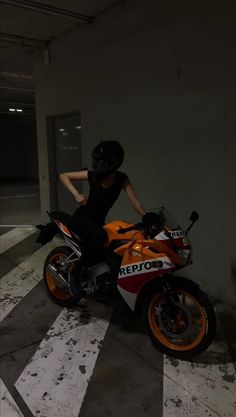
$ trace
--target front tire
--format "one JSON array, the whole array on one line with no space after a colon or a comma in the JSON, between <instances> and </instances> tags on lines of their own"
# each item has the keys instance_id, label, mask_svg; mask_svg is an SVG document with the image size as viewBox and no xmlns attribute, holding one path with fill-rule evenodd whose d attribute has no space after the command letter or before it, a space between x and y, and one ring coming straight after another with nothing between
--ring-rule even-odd
<instances>
[{"instance_id":1,"label":"front tire","mask_svg":"<svg viewBox=\"0 0 236 417\"><path fill-rule=\"evenodd\" d=\"M72 251L66 246L61 246L52 250L47 257L44 264L44 270L43 274L44 280L47 290L49 297L56 303L67 308L76 304L76 299L72 295L69 288L59 286L53 276L47 268L48 264L50 264L57 268L60 267L60 263L66 259L67 257L71 255ZM63 271L62 273L65 279L68 279L68 273L72 271L75 265L74 263L70 263L67 270Z\"/></svg>"},{"instance_id":2,"label":"front tire","mask_svg":"<svg viewBox=\"0 0 236 417\"><path fill-rule=\"evenodd\" d=\"M178 295L179 301L175 303L178 311L174 320L169 319L165 305L164 293L161 288L157 292L153 292L148 295L144 307L144 320L149 334L156 347L162 352L174 357L181 359L189 359L205 351L211 343L215 335L216 327L216 318L214 309L211 303L205 294L197 287L189 285L184 286L176 284L175 290Z\"/></svg>"}]
</instances>

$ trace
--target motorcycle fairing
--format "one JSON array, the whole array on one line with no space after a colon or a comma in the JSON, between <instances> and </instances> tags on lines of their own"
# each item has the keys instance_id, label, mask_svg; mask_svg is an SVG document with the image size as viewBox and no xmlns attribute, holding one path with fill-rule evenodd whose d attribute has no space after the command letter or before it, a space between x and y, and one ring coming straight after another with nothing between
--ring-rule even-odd
<instances>
[{"instance_id":1,"label":"motorcycle fairing","mask_svg":"<svg viewBox=\"0 0 236 417\"><path fill-rule=\"evenodd\" d=\"M132 225L132 223L125 222L121 220L117 220L107 224L103 226L103 227L106 232L108 237L107 240L106 244L104 246L106 247L110 245L114 240L118 241L119 240L130 240L130 241L134 239L145 239L144 234L140 231L134 230L121 235L119 234L119 230L124 229Z\"/></svg>"},{"instance_id":2,"label":"motorcycle fairing","mask_svg":"<svg viewBox=\"0 0 236 417\"><path fill-rule=\"evenodd\" d=\"M163 253L158 254L139 244L141 253L137 254L133 248L125 252L119 272L117 287L122 296L132 310L134 310L137 298L139 293L148 282L161 276L166 273L175 269L175 265L171 262L170 258Z\"/></svg>"},{"instance_id":3,"label":"motorcycle fairing","mask_svg":"<svg viewBox=\"0 0 236 417\"><path fill-rule=\"evenodd\" d=\"M187 235L185 231L181 229L177 229L175 230L168 230L168 234L170 235L171 239L174 243L176 245L183 248L186 247L190 247L190 243L188 239ZM170 241L170 239L163 229L161 232L156 235L153 239L157 241L164 242L162 243Z\"/></svg>"}]
</instances>

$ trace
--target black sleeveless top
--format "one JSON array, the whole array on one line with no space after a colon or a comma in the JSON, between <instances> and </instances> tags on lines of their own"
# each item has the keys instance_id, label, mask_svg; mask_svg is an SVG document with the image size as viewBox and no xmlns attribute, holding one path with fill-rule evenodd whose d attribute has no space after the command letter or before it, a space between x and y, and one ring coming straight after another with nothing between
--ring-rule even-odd
<instances>
[{"instance_id":1,"label":"black sleeveless top","mask_svg":"<svg viewBox=\"0 0 236 417\"><path fill-rule=\"evenodd\" d=\"M86 205L80 206L75 212L73 216L85 217L95 222L100 225L102 225L105 223L105 219L109 211L115 202L118 198L123 187L125 182L128 178L126 174L120 171L116 171L116 177L114 183L111 188L106 188L101 185L97 179L93 171L88 171L89 192L88 199Z\"/></svg>"}]
</instances>

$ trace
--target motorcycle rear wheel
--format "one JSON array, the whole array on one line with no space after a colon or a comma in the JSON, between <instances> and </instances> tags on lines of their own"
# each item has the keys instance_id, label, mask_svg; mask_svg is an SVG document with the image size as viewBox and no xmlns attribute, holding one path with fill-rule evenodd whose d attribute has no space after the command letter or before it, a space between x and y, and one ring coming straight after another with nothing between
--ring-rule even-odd
<instances>
[{"instance_id":1,"label":"motorcycle rear wheel","mask_svg":"<svg viewBox=\"0 0 236 417\"><path fill-rule=\"evenodd\" d=\"M161 289L157 292L149 294L144 305L144 320L149 334L156 347L162 352L170 356L181 359L189 359L205 351L211 343L215 335L216 327L216 318L214 308L206 295L198 287L188 286L177 286L176 290L178 295L179 301L176 305L179 311L174 320L170 319L165 311L165 303L164 294Z\"/></svg>"},{"instance_id":2,"label":"motorcycle rear wheel","mask_svg":"<svg viewBox=\"0 0 236 417\"><path fill-rule=\"evenodd\" d=\"M43 274L44 280L47 290L49 297L56 303L67 308L76 304L76 299L72 295L69 288L59 286L53 276L47 268L48 264L50 264L57 268L60 266L60 262L64 261L67 257L71 255L71 251L68 247L64 246L60 246L52 250L47 257L44 264L44 270ZM63 277L68 280L68 273L72 271L74 267L75 263L70 263L67 271L63 272Z\"/></svg>"}]
</instances>

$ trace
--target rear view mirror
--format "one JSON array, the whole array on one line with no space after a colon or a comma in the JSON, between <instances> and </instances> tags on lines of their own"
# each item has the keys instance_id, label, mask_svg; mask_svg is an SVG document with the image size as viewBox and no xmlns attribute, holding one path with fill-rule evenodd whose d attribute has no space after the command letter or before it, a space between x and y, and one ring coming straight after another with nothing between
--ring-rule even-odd
<instances>
[{"instance_id":1,"label":"rear view mirror","mask_svg":"<svg viewBox=\"0 0 236 417\"><path fill-rule=\"evenodd\" d=\"M189 219L191 222L190 226L187 228L186 233L190 232L189 231L197 220L199 219L199 216L197 212L195 211L194 210L191 214L190 219Z\"/></svg>"},{"instance_id":2,"label":"rear view mirror","mask_svg":"<svg viewBox=\"0 0 236 417\"><path fill-rule=\"evenodd\" d=\"M194 210L191 214L190 219L189 220L195 223L199 218L199 216L197 212L195 211Z\"/></svg>"}]
</instances>

